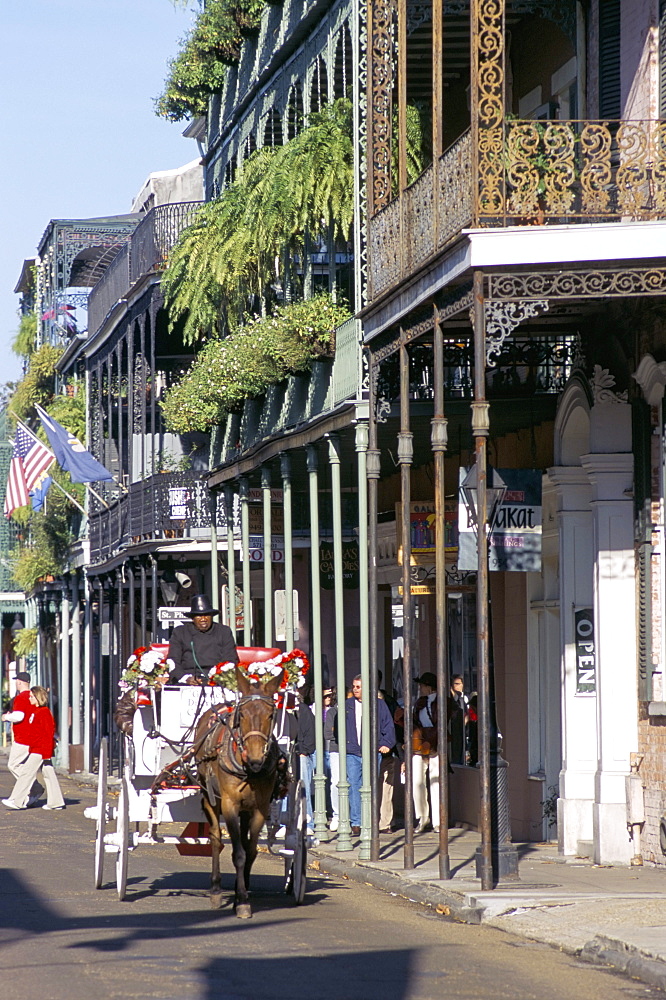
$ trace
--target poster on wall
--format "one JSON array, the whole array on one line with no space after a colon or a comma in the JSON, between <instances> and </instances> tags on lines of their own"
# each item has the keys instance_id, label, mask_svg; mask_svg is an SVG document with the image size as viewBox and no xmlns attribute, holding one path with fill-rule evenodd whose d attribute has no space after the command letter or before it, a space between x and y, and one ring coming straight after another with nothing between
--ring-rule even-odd
<instances>
[{"instance_id":1,"label":"poster on wall","mask_svg":"<svg viewBox=\"0 0 666 1000\"><path fill-rule=\"evenodd\" d=\"M342 545L343 588L348 589L359 589L359 547L357 541L344 541ZM335 579L333 542L321 541L319 551L320 585L322 589L329 590L334 589L334 583Z\"/></svg>"},{"instance_id":2,"label":"poster on wall","mask_svg":"<svg viewBox=\"0 0 666 1000\"><path fill-rule=\"evenodd\" d=\"M435 500L410 502L410 538L412 561L421 564L430 564L435 562L437 538ZM444 514L445 551L454 553L457 549L457 510L446 506ZM398 552L398 564L402 566L402 504L398 503L396 507L396 525Z\"/></svg>"},{"instance_id":3,"label":"poster on wall","mask_svg":"<svg viewBox=\"0 0 666 1000\"><path fill-rule=\"evenodd\" d=\"M520 469L496 469L508 488L504 500L497 515L489 546L489 570L494 571L525 572L538 572L541 568L542 504L542 470ZM458 571L474 571L478 568L476 536L469 519L460 488L458 510L459 534ZM461 487L469 470L461 466L459 483Z\"/></svg>"}]
</instances>

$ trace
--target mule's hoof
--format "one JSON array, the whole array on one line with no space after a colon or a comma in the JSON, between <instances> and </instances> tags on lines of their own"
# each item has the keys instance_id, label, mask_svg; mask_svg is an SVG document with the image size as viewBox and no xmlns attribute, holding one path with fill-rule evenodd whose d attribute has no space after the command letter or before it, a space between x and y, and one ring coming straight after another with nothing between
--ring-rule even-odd
<instances>
[{"instance_id":1,"label":"mule's hoof","mask_svg":"<svg viewBox=\"0 0 666 1000\"><path fill-rule=\"evenodd\" d=\"M237 918L242 919L250 919L252 916L252 907L248 904L237 904L235 914Z\"/></svg>"},{"instance_id":2,"label":"mule's hoof","mask_svg":"<svg viewBox=\"0 0 666 1000\"><path fill-rule=\"evenodd\" d=\"M210 894L210 903L212 908L217 909L221 908L223 904L223 894L217 892Z\"/></svg>"}]
</instances>

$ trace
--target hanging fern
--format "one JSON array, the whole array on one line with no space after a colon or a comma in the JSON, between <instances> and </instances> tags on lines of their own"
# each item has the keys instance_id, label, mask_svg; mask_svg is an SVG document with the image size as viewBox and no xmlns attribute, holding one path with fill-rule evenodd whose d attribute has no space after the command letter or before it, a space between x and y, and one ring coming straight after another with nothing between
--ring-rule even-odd
<instances>
[{"instance_id":1,"label":"hanging fern","mask_svg":"<svg viewBox=\"0 0 666 1000\"><path fill-rule=\"evenodd\" d=\"M310 116L302 132L284 146L260 148L245 161L234 182L218 198L201 209L195 223L184 232L170 256L162 287L172 326L184 318L183 339L188 345L207 336L219 334L223 327L235 329L251 297L264 297L268 285L279 277L279 263L286 251L292 256L302 253L304 233L316 240L332 227L339 239L349 239L353 216L353 158L351 101L341 99Z\"/></svg>"}]
</instances>

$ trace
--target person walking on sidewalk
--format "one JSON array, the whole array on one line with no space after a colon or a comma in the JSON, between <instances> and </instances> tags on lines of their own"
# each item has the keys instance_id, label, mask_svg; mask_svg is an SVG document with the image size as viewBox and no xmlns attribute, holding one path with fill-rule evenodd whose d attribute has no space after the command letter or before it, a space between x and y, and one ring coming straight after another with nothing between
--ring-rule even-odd
<instances>
[{"instance_id":1,"label":"person walking on sidewalk","mask_svg":"<svg viewBox=\"0 0 666 1000\"><path fill-rule=\"evenodd\" d=\"M436 691L437 687L437 679L434 673L426 672L418 678L419 696L414 706L413 715L412 760L412 790L417 824L414 833L419 833L431 828L439 830L439 760L437 750L437 725L438 711ZM428 804L428 784L430 796L430 812Z\"/></svg>"},{"instance_id":2,"label":"person walking on sidewalk","mask_svg":"<svg viewBox=\"0 0 666 1000\"><path fill-rule=\"evenodd\" d=\"M351 831L353 836L359 836L361 832L361 803L360 792L362 781L362 746L361 729L362 709L361 705L362 695L361 675L356 675L352 685L352 698L345 701L346 722L347 778L349 785L349 802ZM379 754L376 767L380 767L381 755L389 753L395 744L395 731L390 712L384 700L378 697L377 702L378 750ZM334 733L337 740L337 725Z\"/></svg>"},{"instance_id":3,"label":"person walking on sidewalk","mask_svg":"<svg viewBox=\"0 0 666 1000\"><path fill-rule=\"evenodd\" d=\"M29 721L29 755L20 767L17 781L9 798L2 800L2 804L11 809L26 809L30 789L41 768L47 793L47 802L42 808L46 810L60 810L66 808L55 770L52 763L52 758L55 748L55 720L48 706L48 694L42 686L34 686L30 690L31 715Z\"/></svg>"},{"instance_id":4,"label":"person walking on sidewalk","mask_svg":"<svg viewBox=\"0 0 666 1000\"><path fill-rule=\"evenodd\" d=\"M33 710L30 699L30 674L24 671L16 673L16 683L17 693L13 700L10 710L1 716L2 722L10 722L12 726L12 742L8 762L8 769L16 781L19 777L20 769L27 759L30 753L29 742L30 720ZM37 801L44 789L41 785L37 783L30 798L30 804Z\"/></svg>"}]
</instances>

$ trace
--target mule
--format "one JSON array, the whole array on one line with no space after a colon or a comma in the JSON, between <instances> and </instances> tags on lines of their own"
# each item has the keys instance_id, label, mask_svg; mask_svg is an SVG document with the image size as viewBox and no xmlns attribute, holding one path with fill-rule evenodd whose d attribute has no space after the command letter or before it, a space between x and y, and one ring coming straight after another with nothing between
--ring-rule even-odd
<instances>
[{"instance_id":1,"label":"mule","mask_svg":"<svg viewBox=\"0 0 666 1000\"><path fill-rule=\"evenodd\" d=\"M219 857L223 847L220 832L220 813L224 819L232 845L232 858L236 873L234 903L236 916L245 920L253 916L249 896L250 873L256 856L259 835L268 817L271 800L275 786L279 752L272 734L275 705L274 698L282 679L281 674L262 684L253 683L237 668L238 688L242 696L232 713L221 721L213 708L203 715L198 726L195 741L198 775L203 791L203 808L209 822L212 853L212 865L210 898L213 908L222 906L222 898Z\"/></svg>"}]
</instances>

